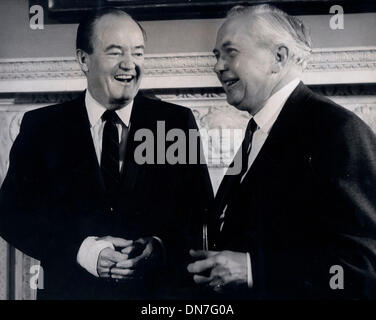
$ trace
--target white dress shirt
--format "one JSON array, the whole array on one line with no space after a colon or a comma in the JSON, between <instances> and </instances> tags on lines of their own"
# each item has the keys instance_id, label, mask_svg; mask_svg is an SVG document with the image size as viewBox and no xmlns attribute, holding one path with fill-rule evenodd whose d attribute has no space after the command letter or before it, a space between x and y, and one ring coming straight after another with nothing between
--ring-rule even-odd
<instances>
[{"instance_id":1,"label":"white dress shirt","mask_svg":"<svg viewBox=\"0 0 376 320\"><path fill-rule=\"evenodd\" d=\"M87 89L85 98L85 102L89 120L91 133L93 140L97 157L99 164L101 160L102 145L103 135L103 131L105 123L101 118L103 114L107 109L96 101ZM121 171L124 160L126 140L127 136L127 132L130 128L130 119L131 113L133 106L133 99L129 104L122 108L115 111L122 123L117 123L116 125L118 129L119 135L120 161L119 165ZM127 126L128 130L124 130Z\"/></svg>"},{"instance_id":2,"label":"white dress shirt","mask_svg":"<svg viewBox=\"0 0 376 320\"><path fill-rule=\"evenodd\" d=\"M85 97L85 103L90 125L90 129L99 165L100 165L102 148L103 131L105 123L101 118L103 114L107 109L96 101L87 89ZM86 238L81 245L77 255L77 262L90 273L99 278L97 271L97 263L100 252L107 247L114 249L113 244L107 241L101 240L96 240L99 238L95 236L91 236ZM127 133L130 127L130 117L133 105L133 99L128 105L116 111L117 114L121 122L116 124L119 132L119 139L120 157L119 170L122 171L125 155L125 150ZM128 130L124 130L127 126Z\"/></svg>"},{"instance_id":3,"label":"white dress shirt","mask_svg":"<svg viewBox=\"0 0 376 320\"><path fill-rule=\"evenodd\" d=\"M252 137L252 145L248 160L248 164L247 171L243 175L241 179L241 184L253 163L257 157L268 136L270 131L273 126L285 103L289 97L298 85L300 81L300 78L296 78L271 96L260 110L253 117L257 125L257 128ZM249 253L247 253L247 277L249 287L253 287L253 281L251 265L251 257ZM225 220L226 205L220 218L223 221L221 225L221 231Z\"/></svg>"},{"instance_id":4,"label":"white dress shirt","mask_svg":"<svg viewBox=\"0 0 376 320\"><path fill-rule=\"evenodd\" d=\"M268 136L270 131L283 107L288 98L298 85L301 79L296 78L290 82L285 86L271 96L266 102L263 108L258 111L253 117L257 125L257 129L254 133L252 139L252 145L248 160L248 167L241 180L241 183L252 165L260 151L266 140Z\"/></svg>"}]
</instances>

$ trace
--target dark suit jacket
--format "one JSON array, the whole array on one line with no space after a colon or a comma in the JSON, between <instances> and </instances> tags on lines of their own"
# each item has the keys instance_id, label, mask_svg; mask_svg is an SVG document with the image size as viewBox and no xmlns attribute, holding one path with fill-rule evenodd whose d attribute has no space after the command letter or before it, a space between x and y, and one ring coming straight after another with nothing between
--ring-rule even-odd
<instances>
[{"instance_id":1,"label":"dark suit jacket","mask_svg":"<svg viewBox=\"0 0 376 320\"><path fill-rule=\"evenodd\" d=\"M355 115L325 98L317 95L300 83L285 104L261 150L228 207L222 232L214 236L216 249L226 249L251 253L254 287L249 293L253 298L264 299L376 298L376 137L369 127ZM330 268L334 265L340 265L344 271L344 290L332 290L329 284L331 278L337 274L330 274ZM213 209L215 217L222 211L217 198Z\"/></svg>"},{"instance_id":2,"label":"dark suit jacket","mask_svg":"<svg viewBox=\"0 0 376 320\"><path fill-rule=\"evenodd\" d=\"M186 133L197 126L190 109L142 97L136 97L133 108L122 183L115 212L111 212L104 194L104 186L90 131L90 127L83 95L77 100L25 113L19 134L10 152L10 166L0 194L1 236L23 252L40 260L44 270L44 290L38 291L38 298L55 299L131 299L161 297L174 297L183 277L184 264L190 247L200 247L200 237L201 219L207 197L206 193L211 191L206 165L136 164L133 154L139 142L134 141L135 132L141 128L150 130L157 139L157 121L164 121L166 131L175 128L182 129ZM156 236L162 239L166 249L169 269L157 271L150 277L125 283L114 283L95 278L77 264L76 255L83 240L89 236L103 236L108 235L134 239L139 237ZM176 287L168 292L169 285ZM153 149L157 151L156 140ZM169 275L166 279L163 271Z\"/></svg>"}]
</instances>

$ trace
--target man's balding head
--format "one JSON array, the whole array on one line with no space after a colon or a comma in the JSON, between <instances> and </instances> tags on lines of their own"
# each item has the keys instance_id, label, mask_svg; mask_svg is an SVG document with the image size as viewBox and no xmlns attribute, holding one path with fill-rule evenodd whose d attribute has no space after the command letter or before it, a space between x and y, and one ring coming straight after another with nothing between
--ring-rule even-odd
<instances>
[{"instance_id":1,"label":"man's balding head","mask_svg":"<svg viewBox=\"0 0 376 320\"><path fill-rule=\"evenodd\" d=\"M129 18L135 22L139 27L143 35L144 41L146 41L146 33L142 26L128 14L120 9L112 8L100 8L89 13L82 19L79 25L77 30L76 41L76 49L80 49L84 51L90 55L93 51L93 41L95 26L98 21L104 16L108 15L119 16L125 16Z\"/></svg>"},{"instance_id":2,"label":"man's balding head","mask_svg":"<svg viewBox=\"0 0 376 320\"><path fill-rule=\"evenodd\" d=\"M302 72L306 60L311 50L310 39L306 29L299 19L290 16L275 7L266 5L260 5L252 7L242 7L238 6L231 9L226 19L218 30L216 44L213 51L217 59L217 62L214 69L226 93L229 104L253 114L257 113L271 96Z\"/></svg>"},{"instance_id":3,"label":"man's balding head","mask_svg":"<svg viewBox=\"0 0 376 320\"><path fill-rule=\"evenodd\" d=\"M282 44L287 45L294 59L294 63L301 64L306 61L310 54L312 45L309 30L299 18L289 15L283 11L271 5L264 4L264 5L251 6L247 7L241 6L237 6L231 9L227 14L227 19L242 17L248 21L250 26L250 31L259 44L267 47L271 47L276 44Z\"/></svg>"}]
</instances>

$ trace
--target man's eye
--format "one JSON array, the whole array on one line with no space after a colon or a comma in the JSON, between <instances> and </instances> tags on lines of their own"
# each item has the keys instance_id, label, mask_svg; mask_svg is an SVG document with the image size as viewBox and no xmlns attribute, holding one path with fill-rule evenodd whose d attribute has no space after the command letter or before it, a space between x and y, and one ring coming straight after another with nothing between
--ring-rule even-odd
<instances>
[{"instance_id":1,"label":"man's eye","mask_svg":"<svg viewBox=\"0 0 376 320\"><path fill-rule=\"evenodd\" d=\"M113 56L117 56L121 55L121 52L109 52L108 55Z\"/></svg>"},{"instance_id":2,"label":"man's eye","mask_svg":"<svg viewBox=\"0 0 376 320\"><path fill-rule=\"evenodd\" d=\"M227 54L231 56L233 56L237 54L238 52L236 49L230 48L227 50Z\"/></svg>"},{"instance_id":3,"label":"man's eye","mask_svg":"<svg viewBox=\"0 0 376 320\"><path fill-rule=\"evenodd\" d=\"M135 51L134 56L139 57L143 57L144 55L144 53L142 52L136 52Z\"/></svg>"}]
</instances>

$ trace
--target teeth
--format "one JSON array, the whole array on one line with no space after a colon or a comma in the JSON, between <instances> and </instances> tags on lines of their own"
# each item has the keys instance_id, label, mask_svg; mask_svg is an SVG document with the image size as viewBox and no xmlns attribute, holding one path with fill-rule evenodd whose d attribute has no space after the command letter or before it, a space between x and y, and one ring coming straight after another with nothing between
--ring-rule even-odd
<instances>
[{"instance_id":1,"label":"teeth","mask_svg":"<svg viewBox=\"0 0 376 320\"><path fill-rule=\"evenodd\" d=\"M125 81L129 81L133 79L133 76L132 75L128 75L123 74L119 75L116 75L115 78L117 80Z\"/></svg>"}]
</instances>

